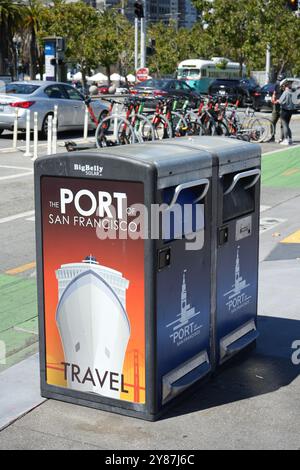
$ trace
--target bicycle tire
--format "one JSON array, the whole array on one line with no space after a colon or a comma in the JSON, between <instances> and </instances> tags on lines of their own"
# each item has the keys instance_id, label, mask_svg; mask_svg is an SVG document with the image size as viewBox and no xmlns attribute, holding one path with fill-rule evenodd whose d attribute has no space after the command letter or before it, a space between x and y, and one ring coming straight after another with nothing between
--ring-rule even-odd
<instances>
[{"instance_id":1,"label":"bicycle tire","mask_svg":"<svg viewBox=\"0 0 300 470\"><path fill-rule=\"evenodd\" d=\"M119 129L121 124L126 124L126 125L130 131L131 135L131 143L135 143L135 137L133 129L131 125L128 120L124 118L117 114L112 114L102 120L98 125L96 129L95 135L96 143L97 148L101 148L109 146L117 145L121 145L119 133ZM115 122L115 119L119 120L120 122L117 121L117 131L116 140L112 140L111 137L113 134L110 129L112 124Z\"/></svg>"},{"instance_id":2,"label":"bicycle tire","mask_svg":"<svg viewBox=\"0 0 300 470\"><path fill-rule=\"evenodd\" d=\"M148 118L152 124L152 125L154 129L155 136L155 140L163 140L167 138L171 138L172 136L172 129L171 125L169 121L166 117L162 116L159 116L160 120L157 124L153 123L153 122L155 115L150 115Z\"/></svg>"},{"instance_id":3,"label":"bicycle tire","mask_svg":"<svg viewBox=\"0 0 300 470\"><path fill-rule=\"evenodd\" d=\"M138 119L139 127L140 128L136 129L136 126L133 126L136 137L139 142L152 141L156 140L155 139L155 132L152 124L150 119L140 114L135 115Z\"/></svg>"}]
</instances>

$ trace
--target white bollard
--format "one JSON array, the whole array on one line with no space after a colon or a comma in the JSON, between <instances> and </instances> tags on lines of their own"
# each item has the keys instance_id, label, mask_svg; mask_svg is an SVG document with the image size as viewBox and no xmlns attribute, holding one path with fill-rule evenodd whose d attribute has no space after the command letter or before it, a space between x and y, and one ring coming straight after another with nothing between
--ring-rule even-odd
<instances>
[{"instance_id":1,"label":"white bollard","mask_svg":"<svg viewBox=\"0 0 300 470\"><path fill-rule=\"evenodd\" d=\"M32 160L36 160L38 157L38 113L36 112L34 112L34 127L33 146L33 156Z\"/></svg>"},{"instance_id":2,"label":"white bollard","mask_svg":"<svg viewBox=\"0 0 300 470\"><path fill-rule=\"evenodd\" d=\"M30 151L30 110L27 110L26 113L26 150L24 154L25 157L32 157L32 153Z\"/></svg>"},{"instance_id":3,"label":"white bollard","mask_svg":"<svg viewBox=\"0 0 300 470\"><path fill-rule=\"evenodd\" d=\"M18 127L18 108L16 108L15 113L14 125L13 130L13 149L17 149L17 145Z\"/></svg>"},{"instance_id":4,"label":"white bollard","mask_svg":"<svg viewBox=\"0 0 300 470\"><path fill-rule=\"evenodd\" d=\"M114 139L116 139L117 141L118 135L118 118L114 118L114 128L113 133ZM115 114L119 114L119 105L120 104L116 103L114 112Z\"/></svg>"},{"instance_id":5,"label":"white bollard","mask_svg":"<svg viewBox=\"0 0 300 470\"><path fill-rule=\"evenodd\" d=\"M54 114L52 130L52 153L55 154L56 154L57 150L57 114L58 108L56 104L54 107Z\"/></svg>"},{"instance_id":6,"label":"white bollard","mask_svg":"<svg viewBox=\"0 0 300 470\"><path fill-rule=\"evenodd\" d=\"M50 115L48 117L48 122L47 139L47 155L51 155L52 153L52 135L53 121L53 117L54 116Z\"/></svg>"},{"instance_id":7,"label":"white bollard","mask_svg":"<svg viewBox=\"0 0 300 470\"><path fill-rule=\"evenodd\" d=\"M87 141L88 139L88 132L89 116L89 112L87 106L85 107L84 124L84 130L83 137L84 141Z\"/></svg>"}]
</instances>

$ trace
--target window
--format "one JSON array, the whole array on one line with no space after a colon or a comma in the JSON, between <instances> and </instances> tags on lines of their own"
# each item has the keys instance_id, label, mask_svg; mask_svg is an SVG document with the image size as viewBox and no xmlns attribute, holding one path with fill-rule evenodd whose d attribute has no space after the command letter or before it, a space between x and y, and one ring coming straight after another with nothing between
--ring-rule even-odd
<instances>
[{"instance_id":1,"label":"window","mask_svg":"<svg viewBox=\"0 0 300 470\"><path fill-rule=\"evenodd\" d=\"M56 99L65 99L65 97L62 90L60 86L56 85L54 85L47 87L45 90L45 94L48 95L49 98Z\"/></svg>"},{"instance_id":2,"label":"window","mask_svg":"<svg viewBox=\"0 0 300 470\"><path fill-rule=\"evenodd\" d=\"M8 94L22 94L29 95L31 94L39 88L39 86L38 85L26 84L18 84L14 83L12 84L6 84L5 87L5 92Z\"/></svg>"},{"instance_id":3,"label":"window","mask_svg":"<svg viewBox=\"0 0 300 470\"><path fill-rule=\"evenodd\" d=\"M67 94L69 99L74 100L83 101L83 97L82 96L74 87L64 86L64 89Z\"/></svg>"}]
</instances>

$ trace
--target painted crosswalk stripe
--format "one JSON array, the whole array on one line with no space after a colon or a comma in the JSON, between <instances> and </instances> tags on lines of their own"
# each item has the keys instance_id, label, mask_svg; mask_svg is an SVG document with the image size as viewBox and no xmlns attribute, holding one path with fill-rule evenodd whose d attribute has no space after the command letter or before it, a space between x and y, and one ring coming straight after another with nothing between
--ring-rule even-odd
<instances>
[{"instance_id":1,"label":"painted crosswalk stripe","mask_svg":"<svg viewBox=\"0 0 300 470\"><path fill-rule=\"evenodd\" d=\"M6 223L9 222L22 218L30 217L34 215L35 212L32 210L30 211L29 211L17 214L0 219L0 224Z\"/></svg>"}]
</instances>

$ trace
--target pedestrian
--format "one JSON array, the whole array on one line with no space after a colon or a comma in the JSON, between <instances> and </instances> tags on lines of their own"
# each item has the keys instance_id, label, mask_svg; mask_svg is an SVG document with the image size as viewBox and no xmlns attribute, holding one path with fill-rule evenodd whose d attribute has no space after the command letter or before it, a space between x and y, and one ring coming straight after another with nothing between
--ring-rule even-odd
<instances>
[{"instance_id":1,"label":"pedestrian","mask_svg":"<svg viewBox=\"0 0 300 470\"><path fill-rule=\"evenodd\" d=\"M283 93L277 101L280 105L281 110L280 111L280 117L282 122L283 132L283 139L281 143L283 145L292 145L292 135L290 127L290 123L292 115L295 109L295 106L293 100L293 94L291 84L290 82L284 80L281 83L281 85L284 89Z\"/></svg>"},{"instance_id":2,"label":"pedestrian","mask_svg":"<svg viewBox=\"0 0 300 470\"><path fill-rule=\"evenodd\" d=\"M272 138L270 142L275 141L276 129L277 122L280 120L280 104L277 102L281 96L283 92L283 90L280 84L285 78L286 77L282 74L277 75L277 79L272 97L272 118L271 118L274 128L274 133ZM280 123L280 136L277 142L280 143L283 141L283 130L281 120Z\"/></svg>"}]
</instances>

